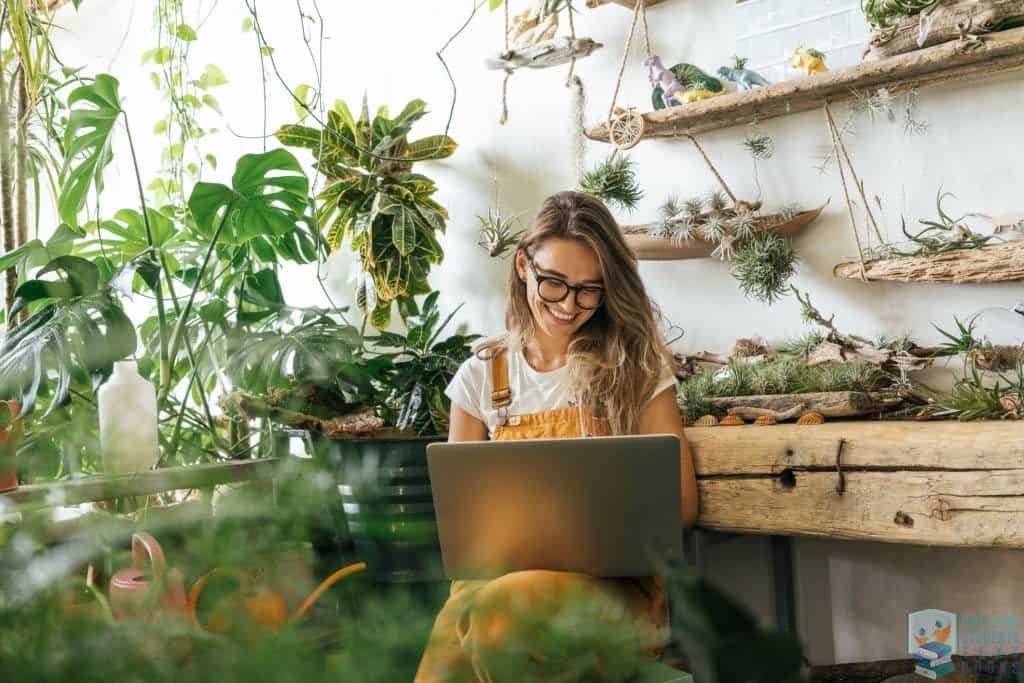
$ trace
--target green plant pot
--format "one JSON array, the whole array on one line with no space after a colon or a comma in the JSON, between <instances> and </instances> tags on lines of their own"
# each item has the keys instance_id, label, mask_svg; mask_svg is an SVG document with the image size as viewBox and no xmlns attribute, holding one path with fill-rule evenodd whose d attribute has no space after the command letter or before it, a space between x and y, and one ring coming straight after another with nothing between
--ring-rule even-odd
<instances>
[{"instance_id":1,"label":"green plant pot","mask_svg":"<svg viewBox=\"0 0 1024 683\"><path fill-rule=\"evenodd\" d=\"M443 441L443 438L330 439L322 436L313 436L317 457L334 475L348 533L354 547L356 559L367 562L369 572L377 580L390 583L427 582L444 580L439 542L425 450L429 443Z\"/></svg>"}]
</instances>

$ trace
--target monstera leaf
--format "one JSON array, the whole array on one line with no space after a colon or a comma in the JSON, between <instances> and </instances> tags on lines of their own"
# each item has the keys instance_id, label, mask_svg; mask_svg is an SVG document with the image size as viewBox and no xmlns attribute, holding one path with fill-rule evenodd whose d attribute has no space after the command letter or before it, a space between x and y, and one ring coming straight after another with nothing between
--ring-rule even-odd
<instances>
[{"instance_id":1,"label":"monstera leaf","mask_svg":"<svg viewBox=\"0 0 1024 683\"><path fill-rule=\"evenodd\" d=\"M260 236L284 236L302 224L308 204L309 181L297 159L283 148L264 153L243 155L238 161L230 187L218 183L198 182L192 191L188 203L198 229L203 236L211 238L221 223L220 241L231 244L240 244Z\"/></svg>"},{"instance_id":2,"label":"monstera leaf","mask_svg":"<svg viewBox=\"0 0 1024 683\"><path fill-rule=\"evenodd\" d=\"M136 351L137 339L133 324L120 307L106 284L100 282L100 272L95 264L75 256L63 256L55 259L38 271L36 279L26 281L18 289L11 315L30 305L40 306L30 317L11 332L0 346L0 396L20 401L24 414L32 411L41 395L49 395L47 414L68 400L73 378L91 380L94 387L111 371L113 362L132 355ZM41 279L47 274L57 274L59 279Z\"/></svg>"},{"instance_id":3,"label":"monstera leaf","mask_svg":"<svg viewBox=\"0 0 1024 683\"><path fill-rule=\"evenodd\" d=\"M103 189L102 172L112 159L111 145L115 121L122 111L118 90L119 82L111 76L100 73L91 84L78 87L72 91L68 98L69 115L64 140L66 161L60 175L60 194L58 198L58 207L60 218L70 225L78 225L78 215L85 204L89 188L95 186L97 193Z\"/></svg>"}]
</instances>

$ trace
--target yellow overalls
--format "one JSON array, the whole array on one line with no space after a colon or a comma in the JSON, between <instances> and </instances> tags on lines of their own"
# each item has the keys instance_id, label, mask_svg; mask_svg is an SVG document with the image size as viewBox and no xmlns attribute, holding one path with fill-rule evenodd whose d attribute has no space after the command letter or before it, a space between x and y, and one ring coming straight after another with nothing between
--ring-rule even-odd
<instances>
[{"instance_id":1,"label":"yellow overalls","mask_svg":"<svg viewBox=\"0 0 1024 683\"><path fill-rule=\"evenodd\" d=\"M535 570L514 572L486 581L456 580L451 583L450 595L436 619L413 683L514 683L492 678L488 664L500 656L504 671L515 670L515 683L554 681L576 682L579 678L551 677L558 664L539 652L509 645L527 642L541 634L537 627L556 618L568 595L600 606L598 618L612 625L623 624L637 630L639 645L647 655L656 659L667 645L669 634L668 606L662 577L599 578L580 573ZM578 408L568 408L523 415L508 415L508 409L512 402L505 351L499 351L489 360L493 383L492 404L506 418L495 430L493 440L573 438L582 436ZM587 413L586 435L601 436L610 434L606 420Z\"/></svg>"}]
</instances>

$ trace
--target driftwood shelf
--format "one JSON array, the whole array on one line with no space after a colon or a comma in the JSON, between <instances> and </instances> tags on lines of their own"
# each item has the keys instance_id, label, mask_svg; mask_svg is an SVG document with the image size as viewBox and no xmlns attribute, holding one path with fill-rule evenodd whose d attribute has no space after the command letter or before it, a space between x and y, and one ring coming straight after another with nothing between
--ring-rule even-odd
<instances>
[{"instance_id":1,"label":"driftwood shelf","mask_svg":"<svg viewBox=\"0 0 1024 683\"><path fill-rule=\"evenodd\" d=\"M1020 501L1024 485L1024 423L995 421L971 423L943 422L835 422L818 426L720 427L686 430L693 449L701 499L699 525L728 532L793 535L945 546L1024 548L1024 506Z\"/></svg>"},{"instance_id":2,"label":"driftwood shelf","mask_svg":"<svg viewBox=\"0 0 1024 683\"><path fill-rule=\"evenodd\" d=\"M851 99L859 93L885 88L894 94L914 88L946 82L981 78L1024 67L1024 27L983 35L981 44L963 45L959 40L897 56L803 78L783 82L750 91L733 93L685 105L668 108L644 114L645 124L643 138L669 138L735 126L820 108L827 103ZM586 133L590 139L608 142L607 122L591 127Z\"/></svg>"},{"instance_id":3,"label":"driftwood shelf","mask_svg":"<svg viewBox=\"0 0 1024 683\"><path fill-rule=\"evenodd\" d=\"M974 249L958 250L930 256L893 258L865 262L864 273L867 280L910 282L949 283L991 283L1024 280L1024 238L1015 241ZM861 280L861 266L859 261L841 263L834 268L834 277Z\"/></svg>"},{"instance_id":4,"label":"driftwood shelf","mask_svg":"<svg viewBox=\"0 0 1024 683\"><path fill-rule=\"evenodd\" d=\"M697 259L710 257L715 249L715 243L701 239L696 239L674 242L667 238L658 238L647 235L647 226L622 226L626 241L638 259L659 261ZM823 210L824 206L817 209L803 212L789 220L767 229L783 237L792 237L800 233L804 228L817 219Z\"/></svg>"}]
</instances>

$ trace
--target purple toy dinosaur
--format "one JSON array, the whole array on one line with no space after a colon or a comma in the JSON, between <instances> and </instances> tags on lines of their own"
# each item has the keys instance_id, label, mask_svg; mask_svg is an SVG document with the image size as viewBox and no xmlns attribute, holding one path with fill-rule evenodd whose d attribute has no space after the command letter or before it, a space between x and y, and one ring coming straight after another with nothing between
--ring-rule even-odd
<instances>
[{"instance_id":1,"label":"purple toy dinosaur","mask_svg":"<svg viewBox=\"0 0 1024 683\"><path fill-rule=\"evenodd\" d=\"M659 85L662 89L662 99L666 107L683 104L682 95L685 91L684 87L676 78L670 70L665 67L659 56L653 55L644 60L643 65L649 69L649 77L652 85Z\"/></svg>"}]
</instances>

